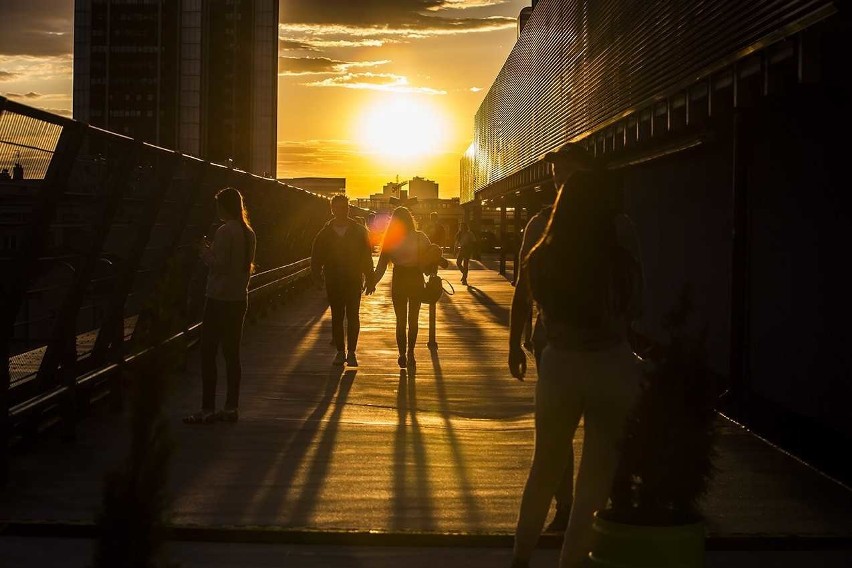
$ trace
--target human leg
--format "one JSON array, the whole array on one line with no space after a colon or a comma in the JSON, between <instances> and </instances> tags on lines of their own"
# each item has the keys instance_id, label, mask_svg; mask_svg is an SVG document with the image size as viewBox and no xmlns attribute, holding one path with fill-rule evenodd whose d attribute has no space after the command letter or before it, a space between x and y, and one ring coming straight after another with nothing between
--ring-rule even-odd
<instances>
[{"instance_id":1,"label":"human leg","mask_svg":"<svg viewBox=\"0 0 852 568\"><path fill-rule=\"evenodd\" d=\"M582 411L582 400L575 388L572 375L566 376L566 361L553 349L545 349L536 389L535 432L535 446L533 460L523 494L515 535L514 558L521 562L529 561L544 523L553 496L570 460L573 449L572 442Z\"/></svg>"},{"instance_id":2,"label":"human leg","mask_svg":"<svg viewBox=\"0 0 852 568\"><path fill-rule=\"evenodd\" d=\"M357 346L360 329L360 312L361 291L360 286L353 288L347 292L345 304L345 308L347 325L347 336L346 338L348 353L355 353Z\"/></svg>"},{"instance_id":3,"label":"human leg","mask_svg":"<svg viewBox=\"0 0 852 568\"><path fill-rule=\"evenodd\" d=\"M584 436L583 455L579 466L575 494L570 518L563 543L559 567L564 568L577 568L584 566L592 544L592 525L595 512L604 508L607 504L619 458L619 447L624 431L624 425L639 392L639 373L637 364L626 346L621 346L617 349L600 352L588 356L592 360L584 373L586 398L587 402L584 414Z\"/></svg>"},{"instance_id":4,"label":"human leg","mask_svg":"<svg viewBox=\"0 0 852 568\"><path fill-rule=\"evenodd\" d=\"M392 301L396 319L396 339L401 367L405 367L405 354L407 337L406 332L408 308L408 300L406 296L398 292L392 291Z\"/></svg>"},{"instance_id":5,"label":"human leg","mask_svg":"<svg viewBox=\"0 0 852 568\"><path fill-rule=\"evenodd\" d=\"M205 305L203 319L201 343L202 400L202 410L212 412L215 408L217 373L216 359L222 334L221 315L221 302L207 298Z\"/></svg>"},{"instance_id":6,"label":"human leg","mask_svg":"<svg viewBox=\"0 0 852 568\"><path fill-rule=\"evenodd\" d=\"M223 355L225 360L227 381L227 392L225 406L225 410L236 410L239 405L239 395L241 379L240 345L247 306L246 302L228 302L223 315L222 344Z\"/></svg>"},{"instance_id":7,"label":"human leg","mask_svg":"<svg viewBox=\"0 0 852 568\"><path fill-rule=\"evenodd\" d=\"M408 340L407 351L409 355L409 358L413 360L413 356L419 330L419 315L421 304L420 298L413 297L408 300Z\"/></svg>"},{"instance_id":8,"label":"human leg","mask_svg":"<svg viewBox=\"0 0 852 568\"><path fill-rule=\"evenodd\" d=\"M327 296L331 310L332 320L332 339L338 353L334 361L335 364L343 364L344 337L345 297L341 290L336 287L327 287Z\"/></svg>"}]
</instances>

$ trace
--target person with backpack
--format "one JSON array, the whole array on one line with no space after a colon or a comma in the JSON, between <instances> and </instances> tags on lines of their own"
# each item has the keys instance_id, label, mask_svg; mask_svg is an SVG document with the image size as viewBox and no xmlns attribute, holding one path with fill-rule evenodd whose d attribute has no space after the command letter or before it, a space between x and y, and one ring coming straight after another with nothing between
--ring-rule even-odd
<instances>
[{"instance_id":1,"label":"person with backpack","mask_svg":"<svg viewBox=\"0 0 852 568\"><path fill-rule=\"evenodd\" d=\"M215 197L217 213L222 223L216 231L212 244L205 239L200 252L201 259L209 268L206 286L201 340L202 404L201 410L184 418L186 424L206 424L219 420L231 422L237 422L241 377L240 347L243 325L248 303L248 284L254 268L256 237L250 223L241 193L236 188L228 187L218 192ZM227 383L227 393L224 407L220 412L215 412L217 373L216 358L220 345L225 359Z\"/></svg>"},{"instance_id":2,"label":"person with backpack","mask_svg":"<svg viewBox=\"0 0 852 568\"><path fill-rule=\"evenodd\" d=\"M512 568L527 568L554 494L573 458L573 439L581 417L584 421L584 446L559 563L562 568L577 568L583 566L591 546L593 514L606 506L617 464L624 425L639 393L641 375L638 361L628 344L629 328L640 312L642 274L631 224L612 206L612 177L580 146L569 143L545 155L559 192L545 233L526 257L524 270L531 297L540 307L546 335L536 387L534 456L524 490L516 529ZM509 360L513 375L522 380L526 362L516 357Z\"/></svg>"}]
</instances>

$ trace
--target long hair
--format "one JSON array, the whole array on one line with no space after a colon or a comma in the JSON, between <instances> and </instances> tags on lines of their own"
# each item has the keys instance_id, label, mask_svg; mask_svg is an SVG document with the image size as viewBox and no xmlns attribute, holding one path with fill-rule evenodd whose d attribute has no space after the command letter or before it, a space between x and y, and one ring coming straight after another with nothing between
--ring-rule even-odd
<instances>
[{"instance_id":1,"label":"long hair","mask_svg":"<svg viewBox=\"0 0 852 568\"><path fill-rule=\"evenodd\" d=\"M603 173L599 171L581 171L574 174L558 194L544 235L525 260L527 264L532 296L540 304L547 315L555 320L583 328L598 327L610 308L613 254L617 241L614 219L615 212L611 206Z\"/></svg>"},{"instance_id":2,"label":"long hair","mask_svg":"<svg viewBox=\"0 0 852 568\"><path fill-rule=\"evenodd\" d=\"M416 224L413 216L411 212L407 207L399 206L393 211L384 235L382 243L381 251L384 252L387 246L389 250L395 249L406 236L416 231Z\"/></svg>"},{"instance_id":3,"label":"long hair","mask_svg":"<svg viewBox=\"0 0 852 568\"><path fill-rule=\"evenodd\" d=\"M218 204L230 217L240 222L243 230L244 238L244 258L245 262L244 269L250 274L254 272L254 265L251 253L252 234L254 234L244 202L242 194L236 189L232 187L227 187L217 192L215 198Z\"/></svg>"}]
</instances>

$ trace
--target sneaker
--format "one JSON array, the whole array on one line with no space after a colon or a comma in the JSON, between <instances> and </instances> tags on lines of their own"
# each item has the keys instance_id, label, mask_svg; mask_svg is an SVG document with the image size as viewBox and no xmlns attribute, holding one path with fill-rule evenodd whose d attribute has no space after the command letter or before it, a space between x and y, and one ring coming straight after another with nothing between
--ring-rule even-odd
<instances>
[{"instance_id":1,"label":"sneaker","mask_svg":"<svg viewBox=\"0 0 852 568\"><path fill-rule=\"evenodd\" d=\"M355 352L349 352L349 353L346 359L346 365L350 367L358 367L358 362L356 357Z\"/></svg>"},{"instance_id":2,"label":"sneaker","mask_svg":"<svg viewBox=\"0 0 852 568\"><path fill-rule=\"evenodd\" d=\"M335 357L332 362L332 364L336 366L343 366L346 359L344 351L338 351Z\"/></svg>"},{"instance_id":3,"label":"sneaker","mask_svg":"<svg viewBox=\"0 0 852 568\"><path fill-rule=\"evenodd\" d=\"M567 527L570 514L570 510L557 509L553 519L549 525L545 528L545 532L552 533L564 533Z\"/></svg>"},{"instance_id":4,"label":"sneaker","mask_svg":"<svg viewBox=\"0 0 852 568\"><path fill-rule=\"evenodd\" d=\"M398 366L403 369L406 368L407 364L406 356L402 353L398 358Z\"/></svg>"}]
</instances>

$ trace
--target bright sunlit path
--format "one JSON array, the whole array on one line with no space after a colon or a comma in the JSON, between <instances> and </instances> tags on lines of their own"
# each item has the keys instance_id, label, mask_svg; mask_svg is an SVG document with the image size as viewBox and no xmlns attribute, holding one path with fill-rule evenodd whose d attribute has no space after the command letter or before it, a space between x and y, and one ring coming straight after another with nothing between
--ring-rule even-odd
<instances>
[{"instance_id":1,"label":"bright sunlit path","mask_svg":"<svg viewBox=\"0 0 852 568\"><path fill-rule=\"evenodd\" d=\"M436 106L423 101L407 97L380 100L365 111L357 125L357 138L367 151L383 157L404 158L413 158L426 156L438 153L446 143L447 131L447 119Z\"/></svg>"}]
</instances>

